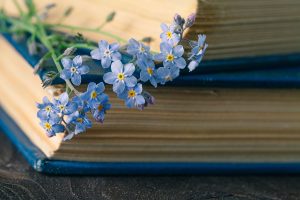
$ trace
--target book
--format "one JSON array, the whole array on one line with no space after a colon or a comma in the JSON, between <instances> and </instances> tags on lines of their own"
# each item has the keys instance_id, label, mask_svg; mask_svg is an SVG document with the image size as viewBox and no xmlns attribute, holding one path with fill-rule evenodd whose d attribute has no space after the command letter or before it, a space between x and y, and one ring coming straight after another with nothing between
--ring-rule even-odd
<instances>
[{"instance_id":1,"label":"book","mask_svg":"<svg viewBox=\"0 0 300 200\"><path fill-rule=\"evenodd\" d=\"M59 93L60 85L55 85L45 91L41 86L41 81L38 76L34 76L32 67L24 57L5 39L1 37L0 46L5 50L0 57L0 101L1 107L0 124L3 130L16 145L35 169L41 172L59 174L174 174L219 173L291 173L300 171L299 140L300 92L296 89L284 88L280 89L276 88L222 88L175 86L171 86L155 89L146 88L157 97L156 106L150 107L142 111L125 108L122 102L112 93L108 93L114 106L109 112L104 125L96 125L85 133L79 135L70 141L62 141L63 133L55 137L48 138L40 126L36 115L37 109L35 105L44 96L53 97ZM265 73L266 78L270 73Z\"/></svg>"},{"instance_id":2,"label":"book","mask_svg":"<svg viewBox=\"0 0 300 200\"><path fill-rule=\"evenodd\" d=\"M56 8L50 11L47 23L52 24L58 23L61 19L61 15L71 4L73 8L73 13L62 23L68 25L83 26L90 29L101 26L102 21L98 19L104 19L112 11L116 11L116 16L113 22L108 25L103 27L103 30L117 35L126 39L134 38L141 39L145 37L152 37L154 41L149 44L154 51L159 51L159 46L160 40L159 36L161 32L160 23L165 22L170 24L174 13L178 13L185 17L192 13L196 13L196 24L188 30L184 37L186 39L195 39L197 34L202 33L206 34L209 47L203 63L197 70L198 73L243 69L254 69L282 67L285 65L290 66L299 66L300 60L300 33L299 22L300 2L297 0L285 0L287 1L275 0L271 1L267 0L241 1L237 0L223 1L214 0L198 1L197 0L175 1L162 0L156 1L151 0L137 1L124 0L118 1L112 1L108 0L102 1L91 0L89 1L79 0L75 3L71 0L60 1L54 0L50 3L56 3ZM105 35L100 36L96 33L81 30L84 36L97 42L101 39L105 39L111 42L115 40ZM8 14L17 15L17 11L12 1L4 1L3 5ZM38 8L41 9L50 2L46 0L34 1ZM74 33L61 27L56 30Z\"/></svg>"}]
</instances>

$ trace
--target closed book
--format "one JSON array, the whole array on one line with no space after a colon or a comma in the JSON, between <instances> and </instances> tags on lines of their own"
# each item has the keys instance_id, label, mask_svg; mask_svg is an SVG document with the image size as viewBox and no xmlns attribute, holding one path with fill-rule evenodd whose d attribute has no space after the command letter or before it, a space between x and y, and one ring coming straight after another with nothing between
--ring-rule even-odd
<instances>
[{"instance_id":1,"label":"closed book","mask_svg":"<svg viewBox=\"0 0 300 200\"><path fill-rule=\"evenodd\" d=\"M110 91L109 93L113 107L108 113L104 124L96 125L83 134L78 135L70 141L63 141L63 133L51 138L47 137L36 116L37 109L35 105L44 96L52 97L57 95L62 85L58 84L45 89L41 88L41 79L33 74L32 57L26 56L26 52L19 54L20 48L1 37L0 46L6 50L0 55L0 99L1 107L0 124L4 132L18 148L35 170L42 172L56 174L191 174L224 173L295 173L300 171L299 141L300 94L298 90L291 87L297 87L299 82L296 78L297 67L293 67L289 70L247 71L205 74L202 78L200 74L183 76L176 86L172 85L155 89L147 88L157 99L156 105L141 111L129 109ZM232 87L232 86L249 86L248 88ZM208 87L199 87L202 83ZM195 82L198 87L192 87Z\"/></svg>"},{"instance_id":2,"label":"closed book","mask_svg":"<svg viewBox=\"0 0 300 200\"><path fill-rule=\"evenodd\" d=\"M116 1L106 0L102 1L92 0L87 1L83 0L74 1L70 0L58 1L60 0L51 0L57 6L49 12L45 23L57 26L55 30L74 34L78 33L71 29L65 28L69 25L85 27L80 32L87 38L97 42L102 38L111 42L115 42L117 38L109 37L110 33L114 34L126 40L133 38L140 40L146 37L151 37L153 41L149 44L154 52L159 52L160 36L161 32L160 25L162 22L171 24L175 12L185 17L192 13L196 13L196 22L184 35L185 41L190 40L195 40L200 32L207 35L207 40L209 47L202 65L196 69L196 73L201 73L232 70L271 68L291 66L299 66L300 62L300 29L299 25L300 2L297 0L275 0L271 1L267 0L244 1L236 0L225 1L213 0L200 1L196 0L177 1L161 0L152 0L134 1L126 0ZM102 28L102 35L86 29L93 30L102 24L108 14L113 11L117 12L114 20ZM2 4L5 10L9 15L17 15L18 11L13 4L13 1L6 1ZM73 9L73 13L60 23L62 13L70 7L71 4ZM49 4L49 0L34 1L38 8L42 8ZM19 1L22 7L23 2Z\"/></svg>"}]
</instances>

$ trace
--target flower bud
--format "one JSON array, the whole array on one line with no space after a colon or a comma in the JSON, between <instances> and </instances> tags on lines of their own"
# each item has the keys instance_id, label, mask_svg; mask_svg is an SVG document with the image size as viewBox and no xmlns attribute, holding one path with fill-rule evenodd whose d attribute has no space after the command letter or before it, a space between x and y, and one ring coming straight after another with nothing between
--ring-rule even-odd
<instances>
[{"instance_id":1,"label":"flower bud","mask_svg":"<svg viewBox=\"0 0 300 200\"><path fill-rule=\"evenodd\" d=\"M76 52L77 48L73 47L70 47L68 48L64 51L63 56L68 56L72 55Z\"/></svg>"},{"instance_id":2,"label":"flower bud","mask_svg":"<svg viewBox=\"0 0 300 200\"><path fill-rule=\"evenodd\" d=\"M155 104L155 100L154 96L153 96L148 92L144 91L142 94L142 95L145 99L145 103L144 106L147 107L148 105L152 105Z\"/></svg>"},{"instance_id":3,"label":"flower bud","mask_svg":"<svg viewBox=\"0 0 300 200\"><path fill-rule=\"evenodd\" d=\"M177 25L182 26L183 26L184 22L185 24L185 19L180 16L179 14L175 14L174 19L174 21Z\"/></svg>"},{"instance_id":4,"label":"flower bud","mask_svg":"<svg viewBox=\"0 0 300 200\"><path fill-rule=\"evenodd\" d=\"M113 12L109 13L106 18L106 22L110 22L113 21L114 17L115 17L116 13L114 10Z\"/></svg>"},{"instance_id":5,"label":"flower bud","mask_svg":"<svg viewBox=\"0 0 300 200\"><path fill-rule=\"evenodd\" d=\"M191 27L194 23L196 18L196 14L194 13L193 13L189 15L186 21L185 28L187 28Z\"/></svg>"}]
</instances>

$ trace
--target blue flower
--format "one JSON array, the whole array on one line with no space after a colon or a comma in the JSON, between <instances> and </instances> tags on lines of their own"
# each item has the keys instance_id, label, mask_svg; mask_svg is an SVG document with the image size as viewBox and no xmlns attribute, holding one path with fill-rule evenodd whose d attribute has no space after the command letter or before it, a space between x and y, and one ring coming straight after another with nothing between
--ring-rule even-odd
<instances>
[{"instance_id":1,"label":"blue flower","mask_svg":"<svg viewBox=\"0 0 300 200\"><path fill-rule=\"evenodd\" d=\"M119 50L119 44L115 43L110 44L109 45L107 41L101 40L98 45L100 47L92 51L91 52L91 56L92 58L97 60L101 60L101 64L103 68L109 68L113 60L114 61L121 60L121 56L122 57L118 50Z\"/></svg>"},{"instance_id":2,"label":"blue flower","mask_svg":"<svg viewBox=\"0 0 300 200\"><path fill-rule=\"evenodd\" d=\"M72 133L76 135L82 132L86 131L87 128L91 128L92 127L92 123L88 118L84 112L79 113L78 110L71 115L69 117L67 120L68 127L71 132L70 134L72 134Z\"/></svg>"},{"instance_id":3,"label":"blue flower","mask_svg":"<svg viewBox=\"0 0 300 200\"><path fill-rule=\"evenodd\" d=\"M72 101L77 104L78 108L77 108L79 111L88 112L90 109L87 104L87 102L82 99L83 94L76 96L73 97Z\"/></svg>"},{"instance_id":4,"label":"blue flower","mask_svg":"<svg viewBox=\"0 0 300 200\"><path fill-rule=\"evenodd\" d=\"M48 117L42 116L44 117L40 118L41 120L40 125L45 129L48 137L51 137L56 135L56 133L59 133L64 132L65 128L61 123L61 118L60 118L56 115L54 115L52 114Z\"/></svg>"},{"instance_id":5,"label":"blue flower","mask_svg":"<svg viewBox=\"0 0 300 200\"><path fill-rule=\"evenodd\" d=\"M81 56L77 56L72 60L68 58L63 58L62 60L62 64L64 68L61 73L60 76L62 79L66 80L71 79L72 83L77 86L81 84L81 75L86 74L89 72L89 67L84 65L83 64L82 58Z\"/></svg>"},{"instance_id":6,"label":"blue flower","mask_svg":"<svg viewBox=\"0 0 300 200\"><path fill-rule=\"evenodd\" d=\"M171 81L178 77L180 72L178 68L176 67L172 67L168 68L164 67L160 67L157 71L158 77L159 75L160 82L161 84L165 84L166 82Z\"/></svg>"},{"instance_id":7,"label":"blue flower","mask_svg":"<svg viewBox=\"0 0 300 200\"><path fill-rule=\"evenodd\" d=\"M181 69L184 69L186 66L186 62L184 58L182 58L182 56L184 52L183 46L181 45L180 45L173 47L169 44L165 42L164 42L160 44L160 47L161 53L155 55L154 58L155 60L159 61L163 61L164 68L165 67L170 67L175 66Z\"/></svg>"},{"instance_id":8,"label":"blue flower","mask_svg":"<svg viewBox=\"0 0 300 200\"><path fill-rule=\"evenodd\" d=\"M61 94L58 99L54 99L54 107L57 112L62 114L65 115L69 115L77 110L78 107L76 103L74 102L69 102L69 97L67 93L65 92Z\"/></svg>"},{"instance_id":9,"label":"blue flower","mask_svg":"<svg viewBox=\"0 0 300 200\"><path fill-rule=\"evenodd\" d=\"M94 108L95 106L96 105L100 103L98 102L101 102L104 97L105 99L105 94L103 93L105 89L103 82L101 82L98 84L92 82L88 84L87 90L86 92L82 94L81 98L85 101L86 101L89 108Z\"/></svg>"},{"instance_id":10,"label":"blue flower","mask_svg":"<svg viewBox=\"0 0 300 200\"><path fill-rule=\"evenodd\" d=\"M189 71L193 71L200 63L201 62L206 50L208 46L209 45L205 42L206 38L206 35L202 34L204 35L199 34L201 35L198 35L198 40L197 42L193 41L190 42L190 46L192 47L192 50L190 54L189 60L191 60L191 61L188 66L189 70Z\"/></svg>"},{"instance_id":11,"label":"blue flower","mask_svg":"<svg viewBox=\"0 0 300 200\"><path fill-rule=\"evenodd\" d=\"M132 38L129 41L129 43L127 49L127 53L133 56L136 56L138 60L140 60L152 58L152 56L150 52L150 47L143 44L144 43L139 42Z\"/></svg>"},{"instance_id":12,"label":"blue flower","mask_svg":"<svg viewBox=\"0 0 300 200\"><path fill-rule=\"evenodd\" d=\"M145 100L141 93L142 93L142 84L138 83L136 86L127 88L123 93L119 95L119 98L124 99L125 101L126 106L130 108L136 107L138 108L145 104Z\"/></svg>"},{"instance_id":13,"label":"blue flower","mask_svg":"<svg viewBox=\"0 0 300 200\"><path fill-rule=\"evenodd\" d=\"M157 75L154 62L152 61L154 60L146 59L148 60L143 60L137 63L141 70L140 75L140 77L141 81L145 82L149 80L150 80L150 83L155 87L157 87Z\"/></svg>"},{"instance_id":14,"label":"blue flower","mask_svg":"<svg viewBox=\"0 0 300 200\"><path fill-rule=\"evenodd\" d=\"M133 74L135 70L135 66L131 63L125 64L123 67L123 63L122 65L121 61L116 61L112 63L111 68L112 72L107 72L109 73L104 74L103 78L104 82L108 83L109 84L113 84L113 91L118 94L122 93L125 89L126 85L128 87L133 87L136 85L137 81L137 79L131 74Z\"/></svg>"},{"instance_id":15,"label":"blue flower","mask_svg":"<svg viewBox=\"0 0 300 200\"><path fill-rule=\"evenodd\" d=\"M168 43L172 46L173 46L177 45L180 40L180 35L176 33L175 32L176 26L173 25L173 24L168 27L166 24L162 23L161 26L161 30L162 28L163 33L161 33L160 38L161 38L163 42L167 42Z\"/></svg>"},{"instance_id":16,"label":"blue flower","mask_svg":"<svg viewBox=\"0 0 300 200\"><path fill-rule=\"evenodd\" d=\"M43 103L39 104L38 102L37 104L37 108L40 110L37 112L37 116L40 118L46 118L50 116L51 115L56 114L56 110L54 108L53 102L52 104L47 97L43 97Z\"/></svg>"},{"instance_id":17,"label":"blue flower","mask_svg":"<svg viewBox=\"0 0 300 200\"><path fill-rule=\"evenodd\" d=\"M102 97L101 101L100 101L96 104L94 104L94 108L92 109L92 113L95 120L99 122L103 123L105 117L106 111L110 109L111 108L111 104L109 102L109 98L105 93Z\"/></svg>"}]
</instances>

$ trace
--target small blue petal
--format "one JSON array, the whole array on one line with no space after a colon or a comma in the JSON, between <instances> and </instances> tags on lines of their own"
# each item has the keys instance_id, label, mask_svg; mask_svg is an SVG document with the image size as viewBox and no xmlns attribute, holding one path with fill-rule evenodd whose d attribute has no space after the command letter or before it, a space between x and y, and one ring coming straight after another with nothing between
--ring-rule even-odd
<instances>
[{"instance_id":1,"label":"small blue petal","mask_svg":"<svg viewBox=\"0 0 300 200\"><path fill-rule=\"evenodd\" d=\"M121 61L119 60L115 61L114 61L111 66L111 69L114 74L122 73L123 71L123 65Z\"/></svg>"},{"instance_id":2,"label":"small blue petal","mask_svg":"<svg viewBox=\"0 0 300 200\"><path fill-rule=\"evenodd\" d=\"M125 78L125 82L127 87L133 87L137 84L137 80L136 77L132 76Z\"/></svg>"},{"instance_id":3,"label":"small blue petal","mask_svg":"<svg viewBox=\"0 0 300 200\"><path fill-rule=\"evenodd\" d=\"M175 59L175 63L178 68L183 69L186 67L186 62L184 58L180 57L180 58Z\"/></svg>"},{"instance_id":4,"label":"small blue petal","mask_svg":"<svg viewBox=\"0 0 300 200\"><path fill-rule=\"evenodd\" d=\"M69 96L68 96L67 92L62 93L59 97L59 100L61 104L66 105L67 104L69 100Z\"/></svg>"},{"instance_id":5,"label":"small blue petal","mask_svg":"<svg viewBox=\"0 0 300 200\"><path fill-rule=\"evenodd\" d=\"M71 59L67 58L63 58L61 61L64 68L68 69L72 67L73 63Z\"/></svg>"},{"instance_id":6,"label":"small blue petal","mask_svg":"<svg viewBox=\"0 0 300 200\"><path fill-rule=\"evenodd\" d=\"M81 56L77 55L79 56L76 56L73 60L73 64L74 62L75 66L81 66L83 61Z\"/></svg>"},{"instance_id":7,"label":"small blue petal","mask_svg":"<svg viewBox=\"0 0 300 200\"><path fill-rule=\"evenodd\" d=\"M100 60L101 59L101 55L99 49L95 49L90 52L92 53L90 53L92 58L96 60Z\"/></svg>"},{"instance_id":8,"label":"small blue petal","mask_svg":"<svg viewBox=\"0 0 300 200\"><path fill-rule=\"evenodd\" d=\"M112 53L112 60L114 61L121 60L122 57L120 53L119 52L116 52Z\"/></svg>"},{"instance_id":9,"label":"small blue petal","mask_svg":"<svg viewBox=\"0 0 300 200\"><path fill-rule=\"evenodd\" d=\"M103 57L101 60L101 64L103 68L109 68L111 64L111 59L108 57Z\"/></svg>"},{"instance_id":10,"label":"small blue petal","mask_svg":"<svg viewBox=\"0 0 300 200\"><path fill-rule=\"evenodd\" d=\"M77 86L79 86L81 83L81 76L77 74L74 74L71 78L72 83Z\"/></svg>"},{"instance_id":11,"label":"small blue petal","mask_svg":"<svg viewBox=\"0 0 300 200\"><path fill-rule=\"evenodd\" d=\"M79 73L82 74L87 74L89 71L89 67L85 65L82 65L82 66L78 68Z\"/></svg>"},{"instance_id":12,"label":"small blue petal","mask_svg":"<svg viewBox=\"0 0 300 200\"><path fill-rule=\"evenodd\" d=\"M69 69L63 69L60 74L60 77L65 80L67 80L71 78L71 73Z\"/></svg>"},{"instance_id":13,"label":"small blue petal","mask_svg":"<svg viewBox=\"0 0 300 200\"><path fill-rule=\"evenodd\" d=\"M136 98L136 103L139 105L141 105L145 104L145 100L143 96L141 95L137 95Z\"/></svg>"},{"instance_id":14,"label":"small blue petal","mask_svg":"<svg viewBox=\"0 0 300 200\"><path fill-rule=\"evenodd\" d=\"M127 63L129 64L125 64L124 69L124 74L128 76L130 76L134 73L135 69L135 66L131 63Z\"/></svg>"},{"instance_id":15,"label":"small blue petal","mask_svg":"<svg viewBox=\"0 0 300 200\"><path fill-rule=\"evenodd\" d=\"M125 87L125 83L121 81L116 81L113 85L113 91L118 94L122 93L124 91Z\"/></svg>"},{"instance_id":16,"label":"small blue petal","mask_svg":"<svg viewBox=\"0 0 300 200\"><path fill-rule=\"evenodd\" d=\"M55 133L59 133L64 132L65 128L63 125L59 124L54 124L56 125L52 125L52 129L54 132Z\"/></svg>"},{"instance_id":17,"label":"small blue petal","mask_svg":"<svg viewBox=\"0 0 300 200\"><path fill-rule=\"evenodd\" d=\"M116 75L112 72L107 72L109 73L105 73L103 77L104 82L108 84L113 84L116 80L117 79Z\"/></svg>"},{"instance_id":18,"label":"small blue petal","mask_svg":"<svg viewBox=\"0 0 300 200\"><path fill-rule=\"evenodd\" d=\"M177 45L179 46L175 46L173 52L176 57L181 57L183 55L184 51L184 49L182 45Z\"/></svg>"},{"instance_id":19,"label":"small blue petal","mask_svg":"<svg viewBox=\"0 0 300 200\"><path fill-rule=\"evenodd\" d=\"M155 54L154 56L154 60L162 62L160 61L163 61L165 59L165 55L162 53L158 53L160 54Z\"/></svg>"}]
</instances>

